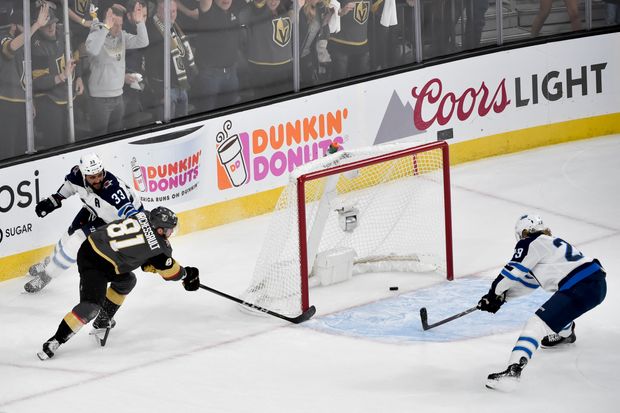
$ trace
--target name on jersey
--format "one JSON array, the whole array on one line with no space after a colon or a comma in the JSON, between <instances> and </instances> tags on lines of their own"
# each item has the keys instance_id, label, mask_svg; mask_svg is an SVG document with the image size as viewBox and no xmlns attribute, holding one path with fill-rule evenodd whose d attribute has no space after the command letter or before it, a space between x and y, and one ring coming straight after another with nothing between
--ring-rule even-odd
<instances>
[{"instance_id":1,"label":"name on jersey","mask_svg":"<svg viewBox=\"0 0 620 413\"><path fill-rule=\"evenodd\" d=\"M154 250L159 248L159 244L151 226L144 212L139 212L136 216L148 243L150 250Z\"/></svg>"}]
</instances>

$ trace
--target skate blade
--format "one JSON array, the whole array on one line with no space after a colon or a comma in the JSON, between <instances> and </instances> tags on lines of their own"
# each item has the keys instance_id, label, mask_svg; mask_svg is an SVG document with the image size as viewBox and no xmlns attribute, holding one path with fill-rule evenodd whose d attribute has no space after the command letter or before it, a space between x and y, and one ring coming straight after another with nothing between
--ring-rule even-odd
<instances>
[{"instance_id":1,"label":"skate blade","mask_svg":"<svg viewBox=\"0 0 620 413\"><path fill-rule=\"evenodd\" d=\"M567 349L571 347L575 344L575 341L568 341L562 343L551 346L546 346L541 344L541 349L556 351L561 350Z\"/></svg>"},{"instance_id":2,"label":"skate blade","mask_svg":"<svg viewBox=\"0 0 620 413\"><path fill-rule=\"evenodd\" d=\"M49 282L46 283L42 286L38 287L31 284L32 280L23 285L23 293L25 293L29 295L32 295L40 293L49 283Z\"/></svg>"},{"instance_id":3,"label":"skate blade","mask_svg":"<svg viewBox=\"0 0 620 413\"><path fill-rule=\"evenodd\" d=\"M109 335L110 328L101 328L99 329L94 329L89 333L100 346L105 346Z\"/></svg>"},{"instance_id":4,"label":"skate blade","mask_svg":"<svg viewBox=\"0 0 620 413\"><path fill-rule=\"evenodd\" d=\"M487 380L486 387L490 389L498 391L507 393L512 392L518 388L519 380L515 378L503 378L499 380Z\"/></svg>"},{"instance_id":5,"label":"skate blade","mask_svg":"<svg viewBox=\"0 0 620 413\"><path fill-rule=\"evenodd\" d=\"M43 351L41 351L37 353L37 357L41 360L43 361L49 359L50 357Z\"/></svg>"}]
</instances>

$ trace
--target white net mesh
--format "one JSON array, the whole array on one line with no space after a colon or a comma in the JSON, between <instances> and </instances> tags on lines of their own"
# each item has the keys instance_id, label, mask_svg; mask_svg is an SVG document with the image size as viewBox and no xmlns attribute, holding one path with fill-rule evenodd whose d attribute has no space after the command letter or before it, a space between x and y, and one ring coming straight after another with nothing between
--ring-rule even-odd
<instances>
[{"instance_id":1,"label":"white net mesh","mask_svg":"<svg viewBox=\"0 0 620 413\"><path fill-rule=\"evenodd\" d=\"M376 158L412 147L408 145L386 145L360 150L338 152L302 166L293 172L277 203L268 232L256 265L253 277L245 295L245 300L283 314L296 315L301 313L302 294L307 294L301 287L299 224L297 200L297 178L310 173L362 161L362 165L353 170L305 182L306 240L302 240L308 257L309 274L317 253L335 249L350 248L355 251L355 273L372 271L376 272L397 271L437 271L445 275L446 265L444 206L443 160L441 148L403 156L389 161L376 161Z\"/></svg>"}]
</instances>

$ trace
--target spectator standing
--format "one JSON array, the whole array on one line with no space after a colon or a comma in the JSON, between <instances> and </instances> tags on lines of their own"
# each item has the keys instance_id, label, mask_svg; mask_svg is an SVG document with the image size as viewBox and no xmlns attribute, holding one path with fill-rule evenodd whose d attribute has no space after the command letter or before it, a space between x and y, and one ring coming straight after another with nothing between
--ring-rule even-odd
<instances>
[{"instance_id":1,"label":"spectator standing","mask_svg":"<svg viewBox=\"0 0 620 413\"><path fill-rule=\"evenodd\" d=\"M150 121L151 117L148 113L145 113L142 101L144 93L145 83L145 64L144 60L145 48L127 49L126 54L125 83L123 89L123 99L125 107L124 127L127 129L138 127ZM127 4L128 13L123 25L123 30L128 33L135 35L138 33L137 28L137 22L134 21L135 14L134 12L139 2L145 22L147 18L148 8L146 0L129 0Z\"/></svg>"},{"instance_id":2,"label":"spectator standing","mask_svg":"<svg viewBox=\"0 0 620 413\"><path fill-rule=\"evenodd\" d=\"M69 19L71 40L72 44L78 48L82 47L93 23L93 15L96 16L96 13L91 14L91 8L96 8L95 2L88 0L68 0L69 9L68 11ZM63 0L54 0L59 10L61 10L63 6Z\"/></svg>"},{"instance_id":3,"label":"spectator standing","mask_svg":"<svg viewBox=\"0 0 620 413\"><path fill-rule=\"evenodd\" d=\"M7 2L0 5L0 121L2 125L4 138L2 142L3 149L1 159L8 158L24 154L27 148L25 94L21 79L23 71L22 67L23 55L24 36L22 28L23 18L17 11L13 9L12 4ZM37 20L31 25L31 34L35 33L47 23L49 6L44 2L39 9Z\"/></svg>"},{"instance_id":4,"label":"spectator standing","mask_svg":"<svg viewBox=\"0 0 620 413\"><path fill-rule=\"evenodd\" d=\"M542 27L547 19L552 7L553 0L540 0L540 6L539 11L533 22L531 30L532 37L538 36ZM578 9L578 0L564 0L571 25L572 30L575 31L581 30L581 20Z\"/></svg>"},{"instance_id":5,"label":"spectator standing","mask_svg":"<svg viewBox=\"0 0 620 413\"><path fill-rule=\"evenodd\" d=\"M178 15L177 16L177 22L188 36L193 39L194 35L199 29L199 25L198 21L200 10L200 0L177 0Z\"/></svg>"},{"instance_id":6,"label":"spectator standing","mask_svg":"<svg viewBox=\"0 0 620 413\"><path fill-rule=\"evenodd\" d=\"M357 1L347 0L339 0L341 7L337 14L340 16L340 31L331 34L330 40L328 44L328 48L332 61L332 67L334 80L343 79L367 73L370 71L370 57L368 43L368 29L369 15L371 10L370 5L370 1L366 0Z\"/></svg>"},{"instance_id":7,"label":"spectator standing","mask_svg":"<svg viewBox=\"0 0 620 413\"><path fill-rule=\"evenodd\" d=\"M306 0L299 17L300 57L300 68L301 88L310 87L319 83L319 56L317 47L320 39L327 39L329 36L328 22L334 13L334 9L330 5L329 0Z\"/></svg>"},{"instance_id":8,"label":"spectator standing","mask_svg":"<svg viewBox=\"0 0 620 413\"><path fill-rule=\"evenodd\" d=\"M292 10L288 10L282 5L280 0L255 0L240 12L241 23L247 26L247 53L248 69L251 80L251 86L254 90L256 98L272 96L293 90L292 41L292 20L291 16ZM299 4L301 8L305 2L301 0Z\"/></svg>"},{"instance_id":9,"label":"spectator standing","mask_svg":"<svg viewBox=\"0 0 620 413\"><path fill-rule=\"evenodd\" d=\"M126 11L123 6L115 4L106 11L104 22L94 24L86 40L86 50L91 58L91 73L88 81L91 98L91 118L92 132L96 137L122 129L122 122L124 114L123 91L123 86L125 82L125 57L126 49L142 48L148 46L148 37L145 25L145 17L140 3L135 3L135 9L131 11L133 21L136 22L137 35L130 34L122 30L123 24L123 17Z\"/></svg>"},{"instance_id":10,"label":"spectator standing","mask_svg":"<svg viewBox=\"0 0 620 413\"><path fill-rule=\"evenodd\" d=\"M189 40L180 26L176 23L177 11L177 0L170 0L170 15L171 29L170 33L171 85L171 117L178 117L187 116L189 112L188 93L190 86L190 78L196 75L198 70L194 61L194 55ZM164 89L164 39L165 23L164 0L157 0L156 13L152 18L148 19L147 28L149 39L149 46L145 52L145 71L147 75L147 81L148 91L151 96L149 100L155 103L153 109L158 119L163 119Z\"/></svg>"},{"instance_id":11,"label":"spectator standing","mask_svg":"<svg viewBox=\"0 0 620 413\"><path fill-rule=\"evenodd\" d=\"M239 101L239 82L237 68L240 46L240 33L241 29L238 16L241 0L200 0L199 28L196 45L196 59L199 70L196 85L197 106L199 111L207 111L232 105Z\"/></svg>"},{"instance_id":12,"label":"spectator standing","mask_svg":"<svg viewBox=\"0 0 620 413\"><path fill-rule=\"evenodd\" d=\"M606 15L606 21L607 25L616 25L620 24L620 0L604 0L607 6Z\"/></svg>"},{"instance_id":13,"label":"spectator standing","mask_svg":"<svg viewBox=\"0 0 620 413\"><path fill-rule=\"evenodd\" d=\"M403 53L402 42L399 38L402 31L404 12L398 17L397 4L396 0L373 0L371 3L371 34L369 37L369 41L371 65L372 70L379 70L391 67L397 66L402 58Z\"/></svg>"},{"instance_id":14,"label":"spectator standing","mask_svg":"<svg viewBox=\"0 0 620 413\"><path fill-rule=\"evenodd\" d=\"M480 47L482 34L485 23L485 14L489 7L489 0L463 0L463 4L457 11L460 15L460 17L466 19L464 31L462 38L462 49L467 50L474 49ZM457 15L454 21L458 21L459 15Z\"/></svg>"},{"instance_id":15,"label":"spectator standing","mask_svg":"<svg viewBox=\"0 0 620 413\"><path fill-rule=\"evenodd\" d=\"M66 82L70 76L73 80L74 91L73 98L83 93L84 85L81 76L81 67L75 63L79 60L79 55L75 50L68 63L65 58L65 47L64 36L57 35L57 18L55 12L56 7L53 3L38 0L35 4L39 7L46 2L49 7L49 18L46 25L40 28L32 37L32 68L34 101L36 110L35 120L37 148L49 148L64 144L68 135L68 117L67 113L68 93Z\"/></svg>"}]
</instances>

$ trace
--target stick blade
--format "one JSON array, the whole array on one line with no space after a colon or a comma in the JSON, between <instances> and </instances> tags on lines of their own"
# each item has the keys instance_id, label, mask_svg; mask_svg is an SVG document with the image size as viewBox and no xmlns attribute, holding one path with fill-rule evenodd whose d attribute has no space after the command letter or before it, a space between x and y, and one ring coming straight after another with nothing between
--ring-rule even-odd
<instances>
[{"instance_id":1,"label":"stick blade","mask_svg":"<svg viewBox=\"0 0 620 413\"><path fill-rule=\"evenodd\" d=\"M305 311L300 315L294 318L290 319L290 321L296 324L298 324L308 320L313 317L316 312L316 308L312 305Z\"/></svg>"},{"instance_id":2,"label":"stick blade","mask_svg":"<svg viewBox=\"0 0 620 413\"><path fill-rule=\"evenodd\" d=\"M423 330L425 331L429 329L428 320L427 308L423 307L420 310L420 317L422 325Z\"/></svg>"}]
</instances>

